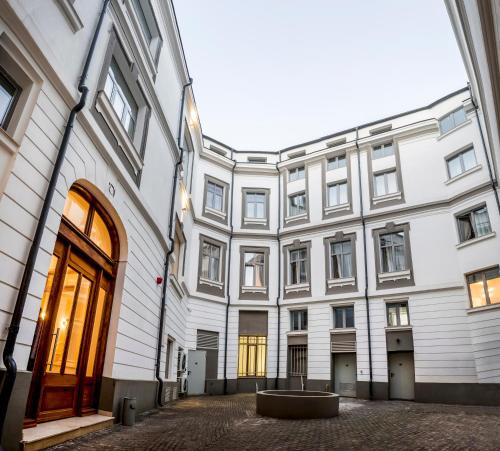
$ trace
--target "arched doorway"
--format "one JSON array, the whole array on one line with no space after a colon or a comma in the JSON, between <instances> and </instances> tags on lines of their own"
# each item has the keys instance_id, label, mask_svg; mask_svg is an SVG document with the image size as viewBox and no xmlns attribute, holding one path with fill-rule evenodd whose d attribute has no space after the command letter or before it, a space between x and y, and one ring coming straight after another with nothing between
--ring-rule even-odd
<instances>
[{"instance_id":1,"label":"arched doorway","mask_svg":"<svg viewBox=\"0 0 500 451\"><path fill-rule=\"evenodd\" d=\"M105 352L118 254L118 240L116 230L110 218L95 198L80 186L74 186L68 193L43 295L28 367L33 373L26 413L25 426L32 426L39 422L96 413Z\"/></svg>"}]
</instances>

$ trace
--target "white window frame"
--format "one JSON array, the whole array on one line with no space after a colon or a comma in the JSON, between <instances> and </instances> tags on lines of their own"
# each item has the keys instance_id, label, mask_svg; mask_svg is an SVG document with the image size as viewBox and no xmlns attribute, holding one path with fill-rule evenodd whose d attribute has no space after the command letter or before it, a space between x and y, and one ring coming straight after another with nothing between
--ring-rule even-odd
<instances>
[{"instance_id":1,"label":"white window frame","mask_svg":"<svg viewBox=\"0 0 500 451\"><path fill-rule=\"evenodd\" d=\"M467 121L467 116L463 107L460 107L448 113L439 119L439 127L441 135L444 135L450 132L455 129L459 126ZM447 119L451 118L453 123L451 128L450 128L445 131L443 131L443 121L447 120ZM463 113L463 120L459 122L457 122L456 117L456 113L460 111L464 112Z\"/></svg>"},{"instance_id":2,"label":"white window frame","mask_svg":"<svg viewBox=\"0 0 500 451\"><path fill-rule=\"evenodd\" d=\"M288 285L296 285L307 284L309 283L308 268L308 260L309 256L307 247L303 247L296 249L289 249L289 266L288 270L289 278ZM301 280L301 273L300 269L301 265L304 265L305 280ZM305 258L300 256L302 251L306 252L305 253ZM295 271L291 268L293 268L292 263L296 263L295 267ZM294 280L294 272L296 276L295 283Z\"/></svg>"},{"instance_id":3,"label":"white window frame","mask_svg":"<svg viewBox=\"0 0 500 451\"><path fill-rule=\"evenodd\" d=\"M244 270L243 272L244 282L244 287L262 288L266 288L266 279L265 281L266 273L265 263L266 261L264 252L250 251L245 251L243 257ZM252 254L255 256L260 255L262 259L261 263L254 262L252 263L247 263L247 257L246 259L247 254ZM253 268L252 278L253 280L252 284L248 285L246 278L246 270L247 266ZM262 285L256 285L256 277L257 271L260 266L261 272L262 278L261 276Z\"/></svg>"},{"instance_id":4,"label":"white window frame","mask_svg":"<svg viewBox=\"0 0 500 451\"><path fill-rule=\"evenodd\" d=\"M304 331L308 331L308 309L301 309L299 310L290 310L290 331L295 332ZM298 328L295 328L295 320Z\"/></svg>"},{"instance_id":5,"label":"white window frame","mask_svg":"<svg viewBox=\"0 0 500 451\"><path fill-rule=\"evenodd\" d=\"M298 192L300 193L295 193L288 196L288 216L291 217L299 216L304 215L307 213L307 200L306 193L304 192ZM292 214L292 205L292 200L299 197L303 197L303 207L302 211L299 211ZM293 207L294 208L299 208L297 207Z\"/></svg>"},{"instance_id":6,"label":"white window frame","mask_svg":"<svg viewBox=\"0 0 500 451\"><path fill-rule=\"evenodd\" d=\"M200 277L205 280L221 283L221 246L211 243L212 242L203 241L202 246L202 257L201 272ZM210 262L214 259L217 263L217 274L215 279L213 274L210 274L212 266ZM207 266L208 270L207 275L203 274L203 266L204 268L203 260L208 257L208 262ZM216 248L218 252L218 256L211 255L211 252L205 254L205 247L209 248L209 251Z\"/></svg>"},{"instance_id":7,"label":"white window frame","mask_svg":"<svg viewBox=\"0 0 500 451\"><path fill-rule=\"evenodd\" d=\"M373 145L372 154L372 158L373 160L387 157L388 156L392 156L395 154L393 142L389 142L374 146Z\"/></svg>"},{"instance_id":8,"label":"white window frame","mask_svg":"<svg viewBox=\"0 0 500 451\"><path fill-rule=\"evenodd\" d=\"M389 232L380 234L379 239L380 261L380 269L382 273L388 273L405 271L407 270L406 255L405 233L403 230L399 232ZM391 237L391 242L387 245L382 246L382 238L388 236L392 236L394 235L401 235L403 239L402 244L396 244L395 245ZM395 269L393 271L389 271L389 261L384 266L384 255L383 248L392 249L392 264ZM404 263L402 268L399 268L397 264L396 253L396 248L401 247L403 248L403 259ZM383 271L385 266L388 270L388 271ZM388 255L388 253L385 254Z\"/></svg>"},{"instance_id":9,"label":"white window frame","mask_svg":"<svg viewBox=\"0 0 500 451\"><path fill-rule=\"evenodd\" d=\"M297 166L299 167L292 168L288 170L288 181L291 182L298 180L304 179L305 177L305 166Z\"/></svg>"},{"instance_id":10,"label":"white window frame","mask_svg":"<svg viewBox=\"0 0 500 451\"><path fill-rule=\"evenodd\" d=\"M334 182L327 184L327 193L328 207L335 207L349 204L349 198L348 183L345 179L344 181ZM345 202L341 202L341 188L345 186ZM334 189L335 194L336 202L332 203L331 189Z\"/></svg>"},{"instance_id":11,"label":"white window frame","mask_svg":"<svg viewBox=\"0 0 500 451\"><path fill-rule=\"evenodd\" d=\"M478 166L477 159L474 148L475 147L471 146L451 156L446 158L446 162L448 174L449 179L453 179L460 176L465 173L473 169ZM464 158L464 154L471 152L474 157L475 164L468 168L465 167ZM454 161L457 160L460 162L460 167L461 171L457 174L451 176L450 166L450 162Z\"/></svg>"},{"instance_id":12,"label":"white window frame","mask_svg":"<svg viewBox=\"0 0 500 451\"><path fill-rule=\"evenodd\" d=\"M387 327L405 327L410 326L411 322L410 321L409 306L407 301L402 302L390 302L386 303L386 313ZM396 320L397 324L390 324L390 320L389 311L392 308L396 308ZM407 324L401 324L401 307L406 307Z\"/></svg>"},{"instance_id":13,"label":"white window frame","mask_svg":"<svg viewBox=\"0 0 500 451\"><path fill-rule=\"evenodd\" d=\"M397 169L389 169L391 170L384 171L373 175L373 181L375 197L380 197L395 194L399 192L399 187L397 173ZM396 188L395 191L389 191L388 174L394 174ZM384 193L379 193L377 187L377 177L384 177Z\"/></svg>"},{"instance_id":14,"label":"white window frame","mask_svg":"<svg viewBox=\"0 0 500 451\"><path fill-rule=\"evenodd\" d=\"M354 305L342 305L340 306L335 306L332 308L333 322L333 329L351 329L355 327L355 316ZM347 325L347 317L346 310L348 309L352 309L353 324L350 326ZM336 319L336 312L341 310L342 314L342 324L338 326Z\"/></svg>"},{"instance_id":15,"label":"white window frame","mask_svg":"<svg viewBox=\"0 0 500 451\"><path fill-rule=\"evenodd\" d=\"M347 279L353 277L353 242L350 240L346 240L339 242L329 242L330 250L330 279ZM351 274L343 274L343 267L344 259L346 255L350 255L351 263ZM339 277L334 277L334 255L340 255L339 262ZM340 245L342 249L340 254L334 253L334 247ZM350 248L350 253L344 252L344 245L349 244Z\"/></svg>"},{"instance_id":16,"label":"white window frame","mask_svg":"<svg viewBox=\"0 0 500 451\"><path fill-rule=\"evenodd\" d=\"M488 210L486 205L483 205L472 209L466 212L456 215L457 226L458 230L460 244L471 240L476 239L489 234L492 232L491 223L489 216ZM472 236L469 238L464 238L463 231L460 220L467 218L471 227ZM483 212L483 210L486 214L486 219L488 220L484 222L485 227L487 224L487 231L481 234L481 229L478 225L483 225L483 223L479 224L477 220L478 220L478 214Z\"/></svg>"},{"instance_id":17,"label":"white window frame","mask_svg":"<svg viewBox=\"0 0 500 451\"><path fill-rule=\"evenodd\" d=\"M206 187L207 192L206 195L206 203L205 207L209 210L222 213L225 211L224 199L225 195L224 191L225 187L211 180L207 180ZM215 203L214 201L216 196L218 196L215 191L219 187L221 191L220 196L220 202L221 208L219 209L215 207ZM212 205L209 205L209 191L212 195ZM210 187L213 186L214 188L211 193Z\"/></svg>"},{"instance_id":18,"label":"white window frame","mask_svg":"<svg viewBox=\"0 0 500 451\"><path fill-rule=\"evenodd\" d=\"M343 155L338 155L334 157L328 158L327 163L327 171L343 168L347 166L347 157L344 153Z\"/></svg>"},{"instance_id":19,"label":"white window frame","mask_svg":"<svg viewBox=\"0 0 500 451\"><path fill-rule=\"evenodd\" d=\"M245 193L245 218L259 220L263 220L267 219L266 216L266 193L257 191L249 191ZM257 215L257 205L262 203L262 209L263 213L262 217ZM250 211L250 205L252 205L253 212ZM254 201L250 201L250 198L253 196ZM260 198L262 201L256 200Z\"/></svg>"}]
</instances>

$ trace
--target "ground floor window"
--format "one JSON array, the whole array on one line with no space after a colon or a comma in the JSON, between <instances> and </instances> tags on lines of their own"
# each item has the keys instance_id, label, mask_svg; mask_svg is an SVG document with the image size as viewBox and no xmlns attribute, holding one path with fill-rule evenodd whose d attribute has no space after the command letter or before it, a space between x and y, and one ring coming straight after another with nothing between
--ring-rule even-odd
<instances>
[{"instance_id":1,"label":"ground floor window","mask_svg":"<svg viewBox=\"0 0 500 451\"><path fill-rule=\"evenodd\" d=\"M288 360L289 376L307 376L307 345L288 345Z\"/></svg>"},{"instance_id":2,"label":"ground floor window","mask_svg":"<svg viewBox=\"0 0 500 451\"><path fill-rule=\"evenodd\" d=\"M239 336L239 352L238 373L238 377L264 377L266 374L267 339L268 338L264 336Z\"/></svg>"}]
</instances>

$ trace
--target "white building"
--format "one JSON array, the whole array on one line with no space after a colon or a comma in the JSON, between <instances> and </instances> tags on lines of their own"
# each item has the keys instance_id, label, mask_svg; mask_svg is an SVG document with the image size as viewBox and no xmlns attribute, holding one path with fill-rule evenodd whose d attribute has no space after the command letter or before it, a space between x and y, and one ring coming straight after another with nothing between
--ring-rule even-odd
<instances>
[{"instance_id":1,"label":"white building","mask_svg":"<svg viewBox=\"0 0 500 451\"><path fill-rule=\"evenodd\" d=\"M7 449L17 449L24 428L67 417L99 413L119 421L123 397L136 397L139 413L177 397L178 391L217 394L276 387L328 389L346 396L380 399L396 398L441 402L500 404L500 298L499 249L500 208L494 193L498 163L490 150L491 135L482 140L476 110L465 88L427 106L274 152L242 152L202 135L171 2L152 0L109 0L34 2L26 0L0 0L0 347L4 352L4 366L0 366L0 400L0 416L7 415L1 443ZM73 109L76 113L65 154L64 133ZM53 197L47 195L55 166L57 175ZM187 354L190 373L186 384L182 361ZM87 101L80 112L76 106L88 87ZM7 388L15 374L13 393ZM55 164L60 154L60 172Z\"/></svg>"}]
</instances>

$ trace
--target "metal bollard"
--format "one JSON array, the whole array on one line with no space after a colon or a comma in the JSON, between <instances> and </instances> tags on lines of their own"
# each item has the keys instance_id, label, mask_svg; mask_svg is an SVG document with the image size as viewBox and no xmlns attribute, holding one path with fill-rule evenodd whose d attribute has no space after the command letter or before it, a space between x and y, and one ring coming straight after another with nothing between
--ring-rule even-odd
<instances>
[{"instance_id":1,"label":"metal bollard","mask_svg":"<svg viewBox=\"0 0 500 451\"><path fill-rule=\"evenodd\" d=\"M122 425L127 426L132 426L135 424L136 402L136 398L134 397L129 398L124 396L123 400L122 411Z\"/></svg>"}]
</instances>

